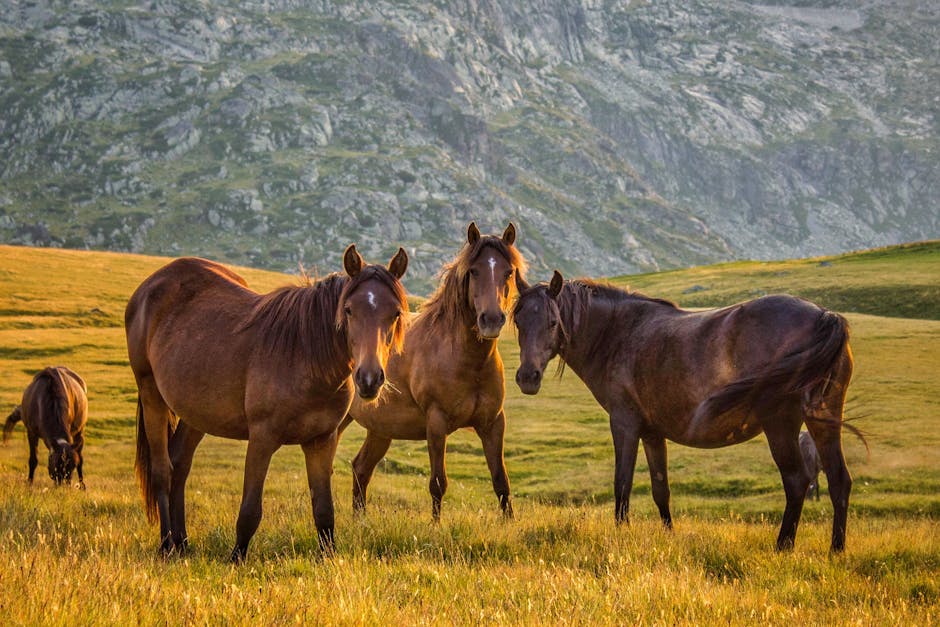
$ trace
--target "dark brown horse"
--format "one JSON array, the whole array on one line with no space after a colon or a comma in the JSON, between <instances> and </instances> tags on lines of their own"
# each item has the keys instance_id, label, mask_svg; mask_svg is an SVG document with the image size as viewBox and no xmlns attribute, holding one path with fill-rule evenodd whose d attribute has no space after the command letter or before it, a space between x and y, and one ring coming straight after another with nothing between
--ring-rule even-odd
<instances>
[{"instance_id":1,"label":"dark brown horse","mask_svg":"<svg viewBox=\"0 0 940 627\"><path fill-rule=\"evenodd\" d=\"M504 514L512 516L509 482L503 459L503 440L506 418L502 407L505 392L503 364L497 348L497 339L506 319L511 293L514 289L513 274L524 271L524 260L514 245L516 228L510 223L502 236L482 236L475 224L470 223L466 243L453 261L444 268L440 286L425 304L406 332L403 351L390 359L388 370L392 386L377 403L354 402L341 430L354 419L368 430L366 439L353 462L353 503L356 510L364 510L367 488L375 467L387 451L393 439L427 440L431 468L430 487L433 519L439 520L442 499L447 487L444 456L447 436L459 428L472 427L481 438L494 489Z\"/></svg>"},{"instance_id":2,"label":"dark brown horse","mask_svg":"<svg viewBox=\"0 0 940 627\"><path fill-rule=\"evenodd\" d=\"M243 490L232 560L241 561L262 516L262 491L271 456L282 444L300 444L304 453L315 522L321 547L332 547L334 518L330 479L337 442L337 427L356 392L363 398L376 398L384 384L384 365L391 350L401 346L407 302L400 280L407 266L407 256L401 248L388 267L365 264L353 245L344 254L345 275L333 274L310 286L282 288L263 296L248 289L242 277L212 261L190 258L175 260L145 280L130 299L125 316L129 358L139 388L137 471L149 519L159 515L162 553L186 547L184 492L195 449L205 434L248 441Z\"/></svg>"},{"instance_id":3,"label":"dark brown horse","mask_svg":"<svg viewBox=\"0 0 940 627\"><path fill-rule=\"evenodd\" d=\"M671 527L665 439L702 449L737 444L764 432L783 481L787 502L777 543L778 549L792 548L809 481L797 440L804 420L821 454L834 510L831 550L843 551L851 480L842 452L841 435L843 405L853 366L845 318L803 300L787 296L768 296L721 309L701 312L685 311L668 302L585 281L564 282L557 270L550 284L518 285L521 295L514 310L522 359L515 379L524 393L537 394L547 362L557 354L585 383L609 415L616 457L615 482L616 520L626 520L639 439L643 440L652 482L652 493L664 524Z\"/></svg>"},{"instance_id":4,"label":"dark brown horse","mask_svg":"<svg viewBox=\"0 0 940 627\"><path fill-rule=\"evenodd\" d=\"M48 451L48 473L56 484L70 483L73 471L77 471L80 487L84 490L83 464L84 429L87 417L87 387L81 377L67 367L59 366L46 368L36 374L24 392L21 405L16 407L6 420L3 430L3 441L7 440L16 423L21 420L26 428L29 450L29 464L28 479L31 484L38 464L37 451L38 440L42 439Z\"/></svg>"}]
</instances>

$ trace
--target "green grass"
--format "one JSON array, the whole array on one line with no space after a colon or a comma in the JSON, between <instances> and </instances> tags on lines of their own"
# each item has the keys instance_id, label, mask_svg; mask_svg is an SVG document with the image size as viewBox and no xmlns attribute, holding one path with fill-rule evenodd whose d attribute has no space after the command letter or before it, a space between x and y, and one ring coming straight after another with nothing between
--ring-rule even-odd
<instances>
[{"instance_id":1,"label":"green grass","mask_svg":"<svg viewBox=\"0 0 940 627\"><path fill-rule=\"evenodd\" d=\"M395 442L372 482L368 515L356 518L351 511L350 463L364 437L358 425L346 430L335 462L338 554L326 560L318 556L300 449L288 446L275 454L266 487L264 519L242 567L228 565L240 495L245 444L208 437L198 451L188 490L189 529L194 550L187 558L165 562L156 556L157 530L146 523L133 477L135 388L125 352L122 323L124 303L139 281L168 260L141 256L0 247L0 418L12 407L35 371L54 362L69 365L89 381L89 413L85 492L54 488L40 464L34 486L26 486L26 445L21 426L0 453L0 576L6 594L0 601L0 622L17 624L110 623L224 622L333 624L442 623L799 623L927 624L937 621L940 608L940 387L936 376L940 339L936 292L881 305L880 316L865 312L877 302L877 290L930 283L940 254L935 243L832 258L830 267L816 260L722 266L620 279L652 295L678 298L688 285L708 281L709 289L685 297L722 296L721 305L759 288L767 291L856 288L846 306L857 365L847 413L867 435L872 454L850 435L845 440L847 461L855 479L845 555L828 555L831 508L827 500L807 502L794 553L776 554L772 549L784 500L779 477L762 437L724 450L701 450L669 446L675 532L660 530L641 453L628 527L612 525L612 449L606 417L574 374L546 381L538 397L523 397L511 381L519 357L511 331L500 342L508 373L506 456L518 516L508 524L499 518L478 439L464 430L449 438L448 469L450 481L441 525L430 524L426 448L422 442ZM261 292L297 279L252 270L238 270Z\"/></svg>"},{"instance_id":2,"label":"green grass","mask_svg":"<svg viewBox=\"0 0 940 627\"><path fill-rule=\"evenodd\" d=\"M611 279L614 284L631 287L659 297L670 299L685 307L712 307L725 305L771 293L788 293L804 297L836 311L864 313L882 316L940 320L940 241L936 240L836 256L788 261L756 262L737 262Z\"/></svg>"}]
</instances>

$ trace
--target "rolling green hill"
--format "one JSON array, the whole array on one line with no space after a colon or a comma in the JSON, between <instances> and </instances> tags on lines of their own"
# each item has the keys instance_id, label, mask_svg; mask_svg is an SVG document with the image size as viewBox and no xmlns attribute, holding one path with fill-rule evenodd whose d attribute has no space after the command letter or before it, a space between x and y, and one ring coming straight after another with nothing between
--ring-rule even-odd
<instances>
[{"instance_id":1,"label":"rolling green hill","mask_svg":"<svg viewBox=\"0 0 940 627\"><path fill-rule=\"evenodd\" d=\"M91 623L250 622L254 624L535 623L878 623L927 624L936 619L940 605L940 386L936 376L940 337L935 290L903 292L905 284L928 286L937 261L936 242L822 260L729 265L615 279L654 295L685 300L707 296L729 303L757 289L838 293L851 326L856 365L848 412L869 439L871 454L852 436L845 439L846 458L855 479L845 555L827 556L831 508L826 500L807 502L794 553L776 554L771 550L784 500L779 476L762 437L724 450L700 450L669 446L675 532L660 530L644 462L638 464L630 526L614 527L612 507L613 456L606 417L574 375L545 381L538 397L524 397L511 381L519 357L511 330L499 343L507 368L506 460L515 498L517 519L501 521L478 439L472 432L457 432L448 441L449 488L440 525L430 524L426 448L423 442L394 442L371 486L369 512L359 519L352 514L349 463L362 441L363 430L353 425L345 433L335 462L338 554L325 560L318 557L301 451L289 446L275 454L266 486L264 519L243 568L227 564L240 497L245 443L208 437L198 451L186 495L193 554L166 562L156 557L157 531L146 523L133 475L135 386L127 360L121 323L124 302L139 282L168 259L112 254L0 246L0 416L15 404L32 374L47 364L68 364L88 380L90 401L85 492L53 487L41 464L33 487L26 485L26 448L21 426L0 453L0 574L8 593L0 604L0 621L9 624L61 623L69 615ZM298 279L293 276L239 269L260 292ZM905 294L895 305L878 302L884 292ZM696 283L710 289L686 295L681 292Z\"/></svg>"},{"instance_id":2,"label":"rolling green hill","mask_svg":"<svg viewBox=\"0 0 940 627\"><path fill-rule=\"evenodd\" d=\"M835 256L788 261L760 262L756 261L736 262L658 273L620 277L610 280L617 286L627 286L663 298L669 299L684 307L717 307L771 293L788 293L806 298L833 310L893 317L940 320L940 239Z\"/></svg>"}]
</instances>

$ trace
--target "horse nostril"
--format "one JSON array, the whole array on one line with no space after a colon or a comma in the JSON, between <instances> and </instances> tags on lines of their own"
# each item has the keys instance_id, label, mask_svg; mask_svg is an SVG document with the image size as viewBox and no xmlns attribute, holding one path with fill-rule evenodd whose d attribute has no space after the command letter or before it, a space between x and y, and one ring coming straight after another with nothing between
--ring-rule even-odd
<instances>
[{"instance_id":1,"label":"horse nostril","mask_svg":"<svg viewBox=\"0 0 940 627\"><path fill-rule=\"evenodd\" d=\"M505 313L501 312L500 311L499 319L499 323L500 325L504 324L506 320L506 316Z\"/></svg>"},{"instance_id":2,"label":"horse nostril","mask_svg":"<svg viewBox=\"0 0 940 627\"><path fill-rule=\"evenodd\" d=\"M378 373L377 379L377 383L378 385L382 385L385 381L385 377L384 370L380 370Z\"/></svg>"}]
</instances>

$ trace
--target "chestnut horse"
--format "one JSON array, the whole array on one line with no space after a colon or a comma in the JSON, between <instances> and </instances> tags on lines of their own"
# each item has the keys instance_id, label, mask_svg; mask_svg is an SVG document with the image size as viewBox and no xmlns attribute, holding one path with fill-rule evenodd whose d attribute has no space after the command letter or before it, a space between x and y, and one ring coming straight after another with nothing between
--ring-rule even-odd
<instances>
[{"instance_id":1,"label":"chestnut horse","mask_svg":"<svg viewBox=\"0 0 940 627\"><path fill-rule=\"evenodd\" d=\"M8 417L3 428L3 439L5 443L17 422L22 420L26 428L29 451L28 479L31 484L38 464L37 451L38 440L42 439L48 451L48 473L56 484L70 483L73 471L77 471L80 489L85 489L83 477L83 459L84 429L87 417L87 387L82 378L68 367L48 367L37 373L25 390L21 402Z\"/></svg>"},{"instance_id":2,"label":"chestnut horse","mask_svg":"<svg viewBox=\"0 0 940 627\"><path fill-rule=\"evenodd\" d=\"M443 268L441 285L425 304L406 332L403 351L389 360L390 390L376 403L354 402L340 431L354 419L367 429L367 436L353 463L353 506L358 511L364 510L367 488L375 467L387 451L393 439L427 440L431 469L429 489L432 497L432 517L439 521L442 498L446 490L445 452L447 436L459 428L472 427L481 439L493 486L505 515L512 517L510 489L503 458L503 439L506 421L503 405L505 390L503 364L497 348L497 340L504 323L514 285L512 274L524 272L524 260L514 245L516 231L511 222L501 237L481 234L474 222L468 226L467 241L454 260Z\"/></svg>"},{"instance_id":3,"label":"chestnut horse","mask_svg":"<svg viewBox=\"0 0 940 627\"><path fill-rule=\"evenodd\" d=\"M344 254L345 275L332 274L310 286L282 288L263 296L249 290L241 277L218 263L192 257L175 260L146 279L131 297L125 315L129 359L139 389L136 468L149 520L159 516L162 554L186 547L184 491L196 447L206 433L226 438L248 440L242 500L237 522L232 561L244 560L249 542L261 520L263 486L272 454L282 445L299 443L304 453L315 522L321 547L332 548L334 516L330 477L337 444L337 427L353 399L353 384L360 398L376 398L385 382L384 368L389 352L401 346L407 302L400 280L407 267L408 257L401 248L387 267L365 264L353 245Z\"/></svg>"},{"instance_id":4,"label":"chestnut horse","mask_svg":"<svg viewBox=\"0 0 940 627\"><path fill-rule=\"evenodd\" d=\"M665 440L700 448L714 448L743 442L764 432L783 481L786 505L776 547L782 550L793 546L809 480L797 440L804 420L821 454L834 510L831 550L843 551L851 479L844 460L841 441L842 411L853 366L846 319L804 300L777 294L716 310L697 312L683 311L671 303L587 281L564 282L557 270L549 285L517 285L521 294L513 310L522 360L515 379L524 394L537 394L547 362L557 354L584 382L609 415L615 450L615 509L617 522L626 520L639 440L643 442L652 482L652 494L665 526L671 526Z\"/></svg>"}]
</instances>

